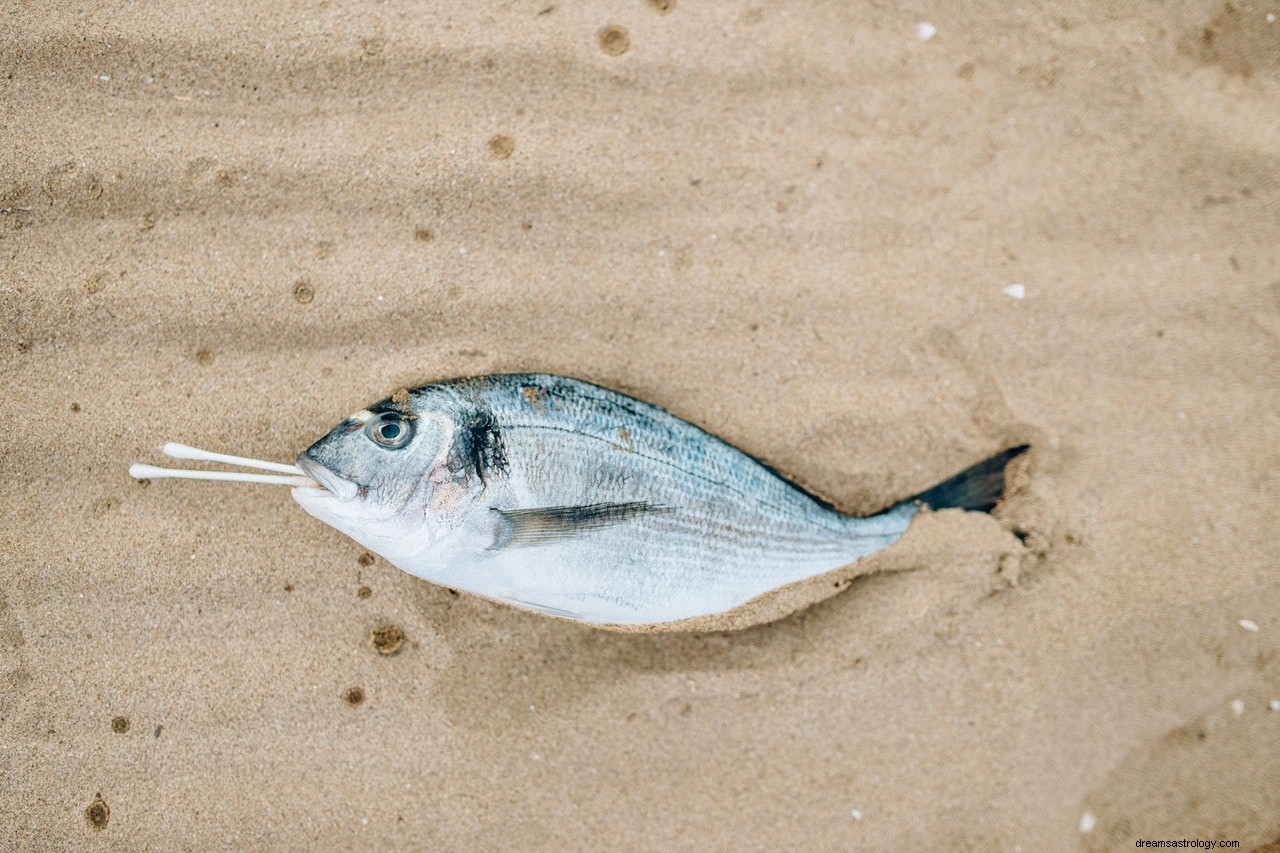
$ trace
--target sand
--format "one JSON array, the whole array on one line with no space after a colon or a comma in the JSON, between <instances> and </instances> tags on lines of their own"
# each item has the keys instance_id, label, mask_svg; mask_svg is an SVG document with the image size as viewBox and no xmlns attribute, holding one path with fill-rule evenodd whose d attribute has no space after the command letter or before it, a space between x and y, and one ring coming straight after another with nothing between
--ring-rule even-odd
<instances>
[{"instance_id":1,"label":"sand","mask_svg":"<svg viewBox=\"0 0 1280 853\"><path fill-rule=\"evenodd\" d=\"M1280 838L1280 631L1280 250L1280 5L1264 2L936 4L630 2L577 4L540 0L502 4L10 4L0 15L0 474L0 846L7 850L544 849L1132 849L1141 838L1236 839L1245 850ZM921 490L1017 440L1035 449L999 517L945 511L925 518L841 594L784 620L742 631L653 636L611 634L456 595L402 573L302 512L282 488L129 480L130 461L158 462L164 440L286 461L350 412L407 384L515 369L566 373L623 389L704 426L851 510L870 511Z\"/></svg>"}]
</instances>

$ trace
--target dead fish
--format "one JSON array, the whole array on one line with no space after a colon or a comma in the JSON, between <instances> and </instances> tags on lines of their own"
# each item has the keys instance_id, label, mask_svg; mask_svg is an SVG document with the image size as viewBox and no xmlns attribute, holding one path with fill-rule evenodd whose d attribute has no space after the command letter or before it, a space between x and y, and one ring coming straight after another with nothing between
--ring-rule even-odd
<instances>
[{"instance_id":1,"label":"dead fish","mask_svg":"<svg viewBox=\"0 0 1280 853\"><path fill-rule=\"evenodd\" d=\"M276 475L220 473L222 478L289 484L303 509L411 574L444 586L564 619L606 626L661 626L732 611L775 589L836 570L897 542L924 506L990 512L1003 494L1005 466L1028 446L1007 449L933 488L870 516L847 515L735 447L652 404L585 381L546 374L511 374L458 379L404 391L351 415L298 456L296 467L181 448L175 455L270 468ZM199 476L211 473L135 467L135 476Z\"/></svg>"}]
</instances>

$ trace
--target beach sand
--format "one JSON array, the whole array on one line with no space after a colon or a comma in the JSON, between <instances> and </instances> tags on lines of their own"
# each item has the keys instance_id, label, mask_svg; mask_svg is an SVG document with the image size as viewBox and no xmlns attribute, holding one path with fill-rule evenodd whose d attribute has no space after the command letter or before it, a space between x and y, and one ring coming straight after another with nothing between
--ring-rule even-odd
<instances>
[{"instance_id":1,"label":"beach sand","mask_svg":"<svg viewBox=\"0 0 1280 853\"><path fill-rule=\"evenodd\" d=\"M0 848L11 850L563 849L1125 850L1141 839L1237 839L1244 850L1280 839L1280 650L1280 22L1280 3L940 3L535 3L11 4L0 15L0 473ZM867 513L915 493L1019 440L1035 448L996 518L950 511L927 516L843 592L787 619L737 632L623 636L556 621L436 587L401 572L301 511L282 488L129 479L129 462L160 463L163 440L287 462L349 413L402 387L455 376L526 370L570 374L635 394L709 429L848 509ZM388 625L404 634L395 654L380 654L371 636Z\"/></svg>"}]
</instances>

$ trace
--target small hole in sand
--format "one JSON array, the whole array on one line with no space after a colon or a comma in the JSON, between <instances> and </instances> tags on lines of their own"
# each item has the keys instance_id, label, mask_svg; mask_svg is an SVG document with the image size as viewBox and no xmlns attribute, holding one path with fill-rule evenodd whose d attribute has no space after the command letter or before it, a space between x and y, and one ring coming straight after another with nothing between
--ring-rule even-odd
<instances>
[{"instance_id":1,"label":"small hole in sand","mask_svg":"<svg viewBox=\"0 0 1280 853\"><path fill-rule=\"evenodd\" d=\"M358 589L357 594L358 598L362 599L366 599L372 596L372 591L370 587L366 586L362 586Z\"/></svg>"},{"instance_id":2,"label":"small hole in sand","mask_svg":"<svg viewBox=\"0 0 1280 853\"><path fill-rule=\"evenodd\" d=\"M70 405L70 411L74 413L78 413L82 410L79 404L73 401Z\"/></svg>"},{"instance_id":3,"label":"small hole in sand","mask_svg":"<svg viewBox=\"0 0 1280 853\"><path fill-rule=\"evenodd\" d=\"M648 5L662 14L666 14L672 11L676 5L675 0L648 0Z\"/></svg>"},{"instance_id":4,"label":"small hole in sand","mask_svg":"<svg viewBox=\"0 0 1280 853\"><path fill-rule=\"evenodd\" d=\"M371 634L371 641L375 650L381 655L388 656L396 654L402 647L405 637L403 630L397 626L391 625L384 625L373 630Z\"/></svg>"},{"instance_id":5,"label":"small hole in sand","mask_svg":"<svg viewBox=\"0 0 1280 853\"><path fill-rule=\"evenodd\" d=\"M422 243L431 243L435 238L434 232L428 228L420 227L415 229L414 236L415 241Z\"/></svg>"},{"instance_id":6,"label":"small hole in sand","mask_svg":"<svg viewBox=\"0 0 1280 853\"><path fill-rule=\"evenodd\" d=\"M343 695L344 700L353 707L359 705L364 701L365 697L364 691L358 687L350 687Z\"/></svg>"},{"instance_id":7,"label":"small hole in sand","mask_svg":"<svg viewBox=\"0 0 1280 853\"><path fill-rule=\"evenodd\" d=\"M303 305L312 302L315 294L312 286L304 280L299 279L295 284L293 288L293 295L296 301Z\"/></svg>"},{"instance_id":8,"label":"small hole in sand","mask_svg":"<svg viewBox=\"0 0 1280 853\"><path fill-rule=\"evenodd\" d=\"M211 348L203 347L196 351L195 358L198 364L205 366L211 365L215 359L215 353Z\"/></svg>"},{"instance_id":9,"label":"small hole in sand","mask_svg":"<svg viewBox=\"0 0 1280 853\"><path fill-rule=\"evenodd\" d=\"M99 792L95 797L94 801L86 808L85 813L86 820L96 829L101 829L105 827L109 820L110 810Z\"/></svg>"},{"instance_id":10,"label":"small hole in sand","mask_svg":"<svg viewBox=\"0 0 1280 853\"><path fill-rule=\"evenodd\" d=\"M488 149L490 156L494 159L505 160L513 155L515 148L515 143L513 138L507 135L499 134L490 138L488 142Z\"/></svg>"},{"instance_id":11,"label":"small hole in sand","mask_svg":"<svg viewBox=\"0 0 1280 853\"><path fill-rule=\"evenodd\" d=\"M630 46L629 34L624 28L614 25L610 25L601 29L597 34L600 48L607 56L619 56L627 52Z\"/></svg>"},{"instance_id":12,"label":"small hole in sand","mask_svg":"<svg viewBox=\"0 0 1280 853\"><path fill-rule=\"evenodd\" d=\"M359 555L357 561L361 566L368 567L373 565L375 561L375 557L371 553L366 551Z\"/></svg>"},{"instance_id":13,"label":"small hole in sand","mask_svg":"<svg viewBox=\"0 0 1280 853\"><path fill-rule=\"evenodd\" d=\"M123 716L117 716L112 719L111 725L113 732L120 734L127 733L130 727L130 722L128 718Z\"/></svg>"}]
</instances>

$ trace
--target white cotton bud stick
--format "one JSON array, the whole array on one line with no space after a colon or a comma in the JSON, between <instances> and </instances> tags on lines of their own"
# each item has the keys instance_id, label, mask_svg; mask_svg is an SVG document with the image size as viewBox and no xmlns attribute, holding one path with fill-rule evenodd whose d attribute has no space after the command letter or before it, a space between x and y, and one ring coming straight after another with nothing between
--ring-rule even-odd
<instances>
[{"instance_id":1,"label":"white cotton bud stick","mask_svg":"<svg viewBox=\"0 0 1280 853\"><path fill-rule=\"evenodd\" d=\"M305 476L291 476L215 471L202 471L186 469L173 469L136 463L129 467L129 474L136 479L149 479L170 478L210 480L295 486L304 486L319 487L319 483Z\"/></svg>"},{"instance_id":2,"label":"white cotton bud stick","mask_svg":"<svg viewBox=\"0 0 1280 853\"><path fill-rule=\"evenodd\" d=\"M304 474L300 469L292 464L279 463L213 452L174 442L168 442L161 447L161 451L171 458L188 460L209 461L298 475Z\"/></svg>"}]
</instances>

